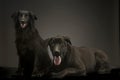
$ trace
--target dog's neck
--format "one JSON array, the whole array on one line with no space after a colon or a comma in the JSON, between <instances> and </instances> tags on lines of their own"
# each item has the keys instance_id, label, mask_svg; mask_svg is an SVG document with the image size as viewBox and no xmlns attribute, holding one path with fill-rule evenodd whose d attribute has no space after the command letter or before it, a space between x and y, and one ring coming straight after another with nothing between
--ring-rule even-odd
<instances>
[{"instance_id":1,"label":"dog's neck","mask_svg":"<svg viewBox=\"0 0 120 80\"><path fill-rule=\"evenodd\" d=\"M72 45L67 45L67 51L65 57L64 56L64 61L69 64L71 63L73 58L71 57L73 57L71 53L72 53Z\"/></svg>"},{"instance_id":2,"label":"dog's neck","mask_svg":"<svg viewBox=\"0 0 120 80\"><path fill-rule=\"evenodd\" d=\"M20 29L16 28L16 39L25 40L30 40L36 38L36 35L37 37L38 35L41 40L43 39L39 36L39 34L37 30L34 25L27 25L25 29ZM18 27L18 25L15 26Z\"/></svg>"}]
</instances>

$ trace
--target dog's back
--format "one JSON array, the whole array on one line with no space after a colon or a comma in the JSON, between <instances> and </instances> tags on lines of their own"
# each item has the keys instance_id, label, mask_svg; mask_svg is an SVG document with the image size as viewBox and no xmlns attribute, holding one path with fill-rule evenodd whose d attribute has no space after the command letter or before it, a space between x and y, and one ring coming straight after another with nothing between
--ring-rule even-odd
<instances>
[{"instance_id":1,"label":"dog's back","mask_svg":"<svg viewBox=\"0 0 120 80\"><path fill-rule=\"evenodd\" d=\"M95 48L80 47L72 46L72 47L74 51L73 53L77 56L75 57L79 56L80 59L84 62L86 69L88 73L91 72L95 72L96 70L97 65L100 69L101 66L105 66L104 67L107 72L107 69L110 70L109 64L109 60L107 54L106 55L105 51Z\"/></svg>"},{"instance_id":2,"label":"dog's back","mask_svg":"<svg viewBox=\"0 0 120 80\"><path fill-rule=\"evenodd\" d=\"M93 53L95 52L91 51L91 49L89 48L84 47L80 47L72 46L71 49L72 47L73 51L72 53L77 56L74 57L77 59L81 59L83 62L86 68L87 72L91 72L94 71L96 63L95 57Z\"/></svg>"}]
</instances>

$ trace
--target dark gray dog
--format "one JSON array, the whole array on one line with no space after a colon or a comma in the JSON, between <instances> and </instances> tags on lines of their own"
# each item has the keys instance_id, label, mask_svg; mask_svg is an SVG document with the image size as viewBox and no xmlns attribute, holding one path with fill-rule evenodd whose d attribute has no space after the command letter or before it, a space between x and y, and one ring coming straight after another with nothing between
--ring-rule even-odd
<instances>
[{"instance_id":1,"label":"dark gray dog","mask_svg":"<svg viewBox=\"0 0 120 80\"><path fill-rule=\"evenodd\" d=\"M35 24L35 20L37 20L37 17L31 12L25 10L21 10L16 12L12 15L12 17L15 23L16 39L15 43L16 43L17 52L19 57L19 62L18 69L17 73L20 75L25 75L23 76L31 77L32 74L36 75L40 75L41 76L47 72L51 62L50 63L50 59L47 51L47 45L45 45L45 41L40 37L38 32L35 27L34 22Z\"/></svg>"},{"instance_id":2,"label":"dark gray dog","mask_svg":"<svg viewBox=\"0 0 120 80\"><path fill-rule=\"evenodd\" d=\"M97 49L81 47L78 47L72 46L70 39L68 37L60 36L56 36L58 37L53 37L48 39L48 44L52 53L53 57L53 65L51 69L51 71L52 77L57 78L61 78L67 75L80 75L78 76L87 75L85 74L93 71L96 71L101 74L106 73L107 73L111 70L110 69L108 61L108 58L105 52L101 50Z\"/></svg>"}]
</instances>

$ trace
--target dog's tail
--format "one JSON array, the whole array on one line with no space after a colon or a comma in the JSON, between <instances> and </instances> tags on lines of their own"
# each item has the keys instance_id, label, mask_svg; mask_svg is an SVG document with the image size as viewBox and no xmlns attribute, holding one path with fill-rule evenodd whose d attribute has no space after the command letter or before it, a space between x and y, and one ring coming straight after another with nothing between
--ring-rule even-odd
<instances>
[{"instance_id":1,"label":"dog's tail","mask_svg":"<svg viewBox=\"0 0 120 80\"><path fill-rule=\"evenodd\" d=\"M102 74L106 73L110 73L111 69L110 65L107 54L103 51L101 50L99 50L95 52L96 64L96 69L98 72L98 73Z\"/></svg>"}]
</instances>

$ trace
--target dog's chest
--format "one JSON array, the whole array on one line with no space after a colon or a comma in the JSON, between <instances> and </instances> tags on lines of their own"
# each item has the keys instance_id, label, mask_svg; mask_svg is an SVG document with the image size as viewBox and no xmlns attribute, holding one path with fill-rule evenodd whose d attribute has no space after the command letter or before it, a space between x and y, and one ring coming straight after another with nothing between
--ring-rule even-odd
<instances>
[{"instance_id":1,"label":"dog's chest","mask_svg":"<svg viewBox=\"0 0 120 80\"><path fill-rule=\"evenodd\" d=\"M31 50L34 50L34 45L35 45L34 41L32 41L28 40L30 41L26 40L27 41L21 40L16 40L16 45L19 51L24 52L29 50L33 51ZM33 45L33 43L34 43L34 44Z\"/></svg>"}]
</instances>

